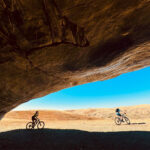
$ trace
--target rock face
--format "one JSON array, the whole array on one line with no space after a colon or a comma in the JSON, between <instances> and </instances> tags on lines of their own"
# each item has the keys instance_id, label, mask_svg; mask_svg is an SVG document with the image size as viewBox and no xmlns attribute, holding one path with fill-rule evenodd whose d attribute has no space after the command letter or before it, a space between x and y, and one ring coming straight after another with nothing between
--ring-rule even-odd
<instances>
[{"instance_id":1,"label":"rock face","mask_svg":"<svg viewBox=\"0 0 150 150\"><path fill-rule=\"evenodd\" d=\"M50 93L66 88L77 85L100 80L106 80L127 72L136 70L150 65L150 2L149 0L74 0L76 1L68 0L1 0L0 3L0 82L0 114L1 116L18 105L31 99L43 96Z\"/></svg>"}]
</instances>

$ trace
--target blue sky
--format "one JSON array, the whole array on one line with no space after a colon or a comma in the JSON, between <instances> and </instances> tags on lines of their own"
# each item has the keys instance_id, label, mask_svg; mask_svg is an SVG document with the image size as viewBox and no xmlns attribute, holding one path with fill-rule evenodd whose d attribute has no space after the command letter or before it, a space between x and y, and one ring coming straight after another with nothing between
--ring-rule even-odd
<instances>
[{"instance_id":1,"label":"blue sky","mask_svg":"<svg viewBox=\"0 0 150 150\"><path fill-rule=\"evenodd\" d=\"M93 108L103 108L107 107L108 108L122 106L136 105L143 104L150 104L150 67L149 67L136 71L124 74L121 75L115 78L108 80L95 82L77 86L59 91L37 99L32 100L19 106L19 107L15 108L15 110L46 109L61 109L59 110L68 109Z\"/></svg>"}]
</instances>

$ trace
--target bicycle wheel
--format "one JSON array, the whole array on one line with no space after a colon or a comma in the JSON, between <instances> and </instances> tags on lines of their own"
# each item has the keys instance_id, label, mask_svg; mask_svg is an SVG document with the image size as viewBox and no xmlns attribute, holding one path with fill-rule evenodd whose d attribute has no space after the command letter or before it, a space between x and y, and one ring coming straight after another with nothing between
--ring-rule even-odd
<instances>
[{"instance_id":1,"label":"bicycle wheel","mask_svg":"<svg viewBox=\"0 0 150 150\"><path fill-rule=\"evenodd\" d=\"M33 126L32 122L28 122L26 125L26 129L33 129Z\"/></svg>"},{"instance_id":2,"label":"bicycle wheel","mask_svg":"<svg viewBox=\"0 0 150 150\"><path fill-rule=\"evenodd\" d=\"M128 125L130 124L130 120L126 117L124 117L124 119Z\"/></svg>"},{"instance_id":3,"label":"bicycle wheel","mask_svg":"<svg viewBox=\"0 0 150 150\"><path fill-rule=\"evenodd\" d=\"M46 124L42 121L40 121L37 125L38 130L39 129L43 129L45 125Z\"/></svg>"},{"instance_id":4,"label":"bicycle wheel","mask_svg":"<svg viewBox=\"0 0 150 150\"><path fill-rule=\"evenodd\" d=\"M121 121L119 117L116 117L115 120L116 125L120 125L121 123Z\"/></svg>"}]
</instances>

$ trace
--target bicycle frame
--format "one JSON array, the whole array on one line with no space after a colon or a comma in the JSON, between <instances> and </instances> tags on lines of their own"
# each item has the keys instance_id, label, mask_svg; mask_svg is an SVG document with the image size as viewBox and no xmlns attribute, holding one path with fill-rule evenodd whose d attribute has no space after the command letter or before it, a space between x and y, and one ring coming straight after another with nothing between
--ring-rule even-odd
<instances>
[{"instance_id":1,"label":"bicycle frame","mask_svg":"<svg viewBox=\"0 0 150 150\"><path fill-rule=\"evenodd\" d=\"M125 122L124 118L127 117L126 114L127 113L122 113L124 114L120 114L122 115L118 117L121 119L122 122L124 120Z\"/></svg>"},{"instance_id":2,"label":"bicycle frame","mask_svg":"<svg viewBox=\"0 0 150 150\"><path fill-rule=\"evenodd\" d=\"M40 124L40 119L36 118L38 119L35 121L35 123L34 128L39 122Z\"/></svg>"}]
</instances>

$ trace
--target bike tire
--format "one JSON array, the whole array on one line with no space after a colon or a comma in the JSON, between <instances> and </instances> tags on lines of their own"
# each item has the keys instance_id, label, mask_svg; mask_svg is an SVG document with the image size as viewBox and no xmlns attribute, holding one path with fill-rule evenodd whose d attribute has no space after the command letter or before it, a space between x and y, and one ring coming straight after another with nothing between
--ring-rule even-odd
<instances>
[{"instance_id":1,"label":"bike tire","mask_svg":"<svg viewBox=\"0 0 150 150\"><path fill-rule=\"evenodd\" d=\"M130 120L126 117L124 117L124 119L128 125L130 124Z\"/></svg>"},{"instance_id":2,"label":"bike tire","mask_svg":"<svg viewBox=\"0 0 150 150\"><path fill-rule=\"evenodd\" d=\"M120 125L121 123L121 119L119 117L115 117L115 121L116 125Z\"/></svg>"},{"instance_id":3,"label":"bike tire","mask_svg":"<svg viewBox=\"0 0 150 150\"><path fill-rule=\"evenodd\" d=\"M39 129L43 129L45 125L46 124L42 121L40 121L37 125L38 130Z\"/></svg>"},{"instance_id":4,"label":"bike tire","mask_svg":"<svg viewBox=\"0 0 150 150\"><path fill-rule=\"evenodd\" d=\"M26 125L26 129L33 129L33 123L32 122L28 122Z\"/></svg>"}]
</instances>

